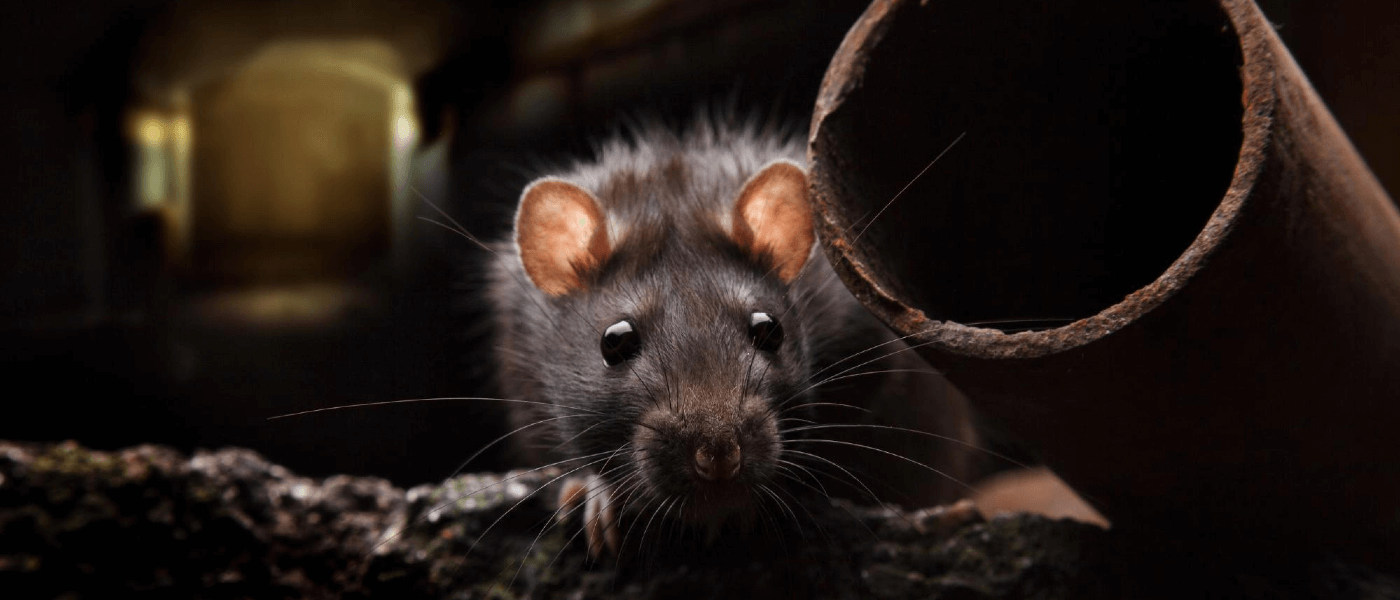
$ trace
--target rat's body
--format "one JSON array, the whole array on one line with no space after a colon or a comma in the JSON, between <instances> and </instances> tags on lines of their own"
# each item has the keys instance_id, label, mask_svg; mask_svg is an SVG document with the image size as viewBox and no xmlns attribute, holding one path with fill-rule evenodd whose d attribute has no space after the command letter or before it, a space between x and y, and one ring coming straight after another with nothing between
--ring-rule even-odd
<instances>
[{"instance_id":1,"label":"rat's body","mask_svg":"<svg viewBox=\"0 0 1400 600\"><path fill-rule=\"evenodd\" d=\"M863 309L840 283L814 242L801 145L785 138L706 124L682 137L654 128L602 147L598 162L584 163L531 184L523 195L514 238L501 244L490 290L497 328L495 351L504 396L543 404L520 404L512 416L518 427L541 421L525 445L534 461L580 459L563 465L589 484L572 486L575 501L588 491L591 548L616 544L615 514L628 510L658 511L712 529L731 519L746 523L779 487L794 493L818 485L802 467L850 481L853 473L884 500L923 505L955 499L965 488L931 469L966 482L975 457L962 445L893 429L837 428L790 432L814 424L876 424L915 429L975 444L966 401ZM849 445L815 439L871 444L909 460ZM811 386L850 368L846 375L889 370ZM858 497L859 485L837 490L826 480L830 491ZM880 347L825 369L834 362L883 343Z\"/></svg>"}]
</instances>

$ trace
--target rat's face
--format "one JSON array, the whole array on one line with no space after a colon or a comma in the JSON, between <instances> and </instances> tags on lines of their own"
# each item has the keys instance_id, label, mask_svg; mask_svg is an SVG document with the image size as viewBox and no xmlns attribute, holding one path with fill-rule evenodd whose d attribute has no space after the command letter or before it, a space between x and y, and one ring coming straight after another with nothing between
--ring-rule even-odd
<instances>
[{"instance_id":1,"label":"rat's face","mask_svg":"<svg viewBox=\"0 0 1400 600\"><path fill-rule=\"evenodd\" d=\"M665 507L685 520L714 525L734 515L747 518L780 469L779 416L784 407L801 405L802 386L808 362L802 329L782 282L740 262L726 263L720 255L691 259L710 261L704 265L677 265L663 255L639 276L601 284L603 290L575 306L598 326L592 359L584 368L592 397L605 413L575 434L579 455L616 451L608 466L597 469L614 487L614 498L635 507ZM702 277L689 276L700 268L707 274Z\"/></svg>"},{"instance_id":2,"label":"rat's face","mask_svg":"<svg viewBox=\"0 0 1400 600\"><path fill-rule=\"evenodd\" d=\"M732 189L707 199L686 186L685 168L668 169L643 185L637 177L619 178L623 183L602 188L602 203L591 192L565 181L544 179L526 189L517 218L516 240L524 270L544 298L552 328L532 333L542 392L553 405L563 447L610 483L615 500L642 510L662 510L690 521L716 525L733 516L746 517L773 492L769 485L782 469L780 418L799 417L784 407L801 404L809 359L799 316L801 301L788 293L811 255L814 241L804 173L792 162L776 161Z\"/></svg>"}]
</instances>

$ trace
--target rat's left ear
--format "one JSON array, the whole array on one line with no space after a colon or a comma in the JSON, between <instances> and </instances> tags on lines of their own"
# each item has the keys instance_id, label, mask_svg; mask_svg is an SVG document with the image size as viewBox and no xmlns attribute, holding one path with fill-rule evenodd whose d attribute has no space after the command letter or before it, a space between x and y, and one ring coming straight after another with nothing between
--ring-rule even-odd
<instances>
[{"instance_id":1,"label":"rat's left ear","mask_svg":"<svg viewBox=\"0 0 1400 600\"><path fill-rule=\"evenodd\" d=\"M549 295L558 296L582 290L586 285L585 275L603 264L612 252L607 233L606 217L597 200L587 191L571 183L555 179L543 179L532 183L523 193L516 220L516 240L522 263L527 275L537 288Z\"/></svg>"},{"instance_id":2,"label":"rat's left ear","mask_svg":"<svg viewBox=\"0 0 1400 600\"><path fill-rule=\"evenodd\" d=\"M805 171L791 161L781 160L770 164L755 175L743 186L735 205L733 224L733 237L740 246L754 253L765 252L776 261L776 273L785 282L791 282L800 272L807 260L815 239Z\"/></svg>"}]
</instances>

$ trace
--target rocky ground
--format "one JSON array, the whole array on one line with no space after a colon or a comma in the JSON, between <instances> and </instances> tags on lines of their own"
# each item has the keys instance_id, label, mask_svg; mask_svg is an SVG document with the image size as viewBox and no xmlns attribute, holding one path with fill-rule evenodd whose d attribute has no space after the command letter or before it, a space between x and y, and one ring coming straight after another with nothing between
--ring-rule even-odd
<instances>
[{"instance_id":1,"label":"rocky ground","mask_svg":"<svg viewBox=\"0 0 1400 600\"><path fill-rule=\"evenodd\" d=\"M856 506L812 498L785 515L768 515L749 536L725 535L709 544L664 519L623 521L626 540L621 556L589 561L577 517L554 527L555 470L465 475L437 485L401 490L380 479L337 476L321 480L300 477L244 448L184 455L163 447L143 446L112 452L95 452L74 444L40 445L0 442L0 597L81 599L117 597L178 598L1107 598L1157 596L1162 584L1208 596L1360 598L1400 598L1400 580L1352 565L1323 561L1289 583L1246 575L1195 581L1191 570L1148 569L1109 532L1081 523L1022 516L983 520L967 505L911 512ZM1166 579L1143 574L1170 572Z\"/></svg>"}]
</instances>

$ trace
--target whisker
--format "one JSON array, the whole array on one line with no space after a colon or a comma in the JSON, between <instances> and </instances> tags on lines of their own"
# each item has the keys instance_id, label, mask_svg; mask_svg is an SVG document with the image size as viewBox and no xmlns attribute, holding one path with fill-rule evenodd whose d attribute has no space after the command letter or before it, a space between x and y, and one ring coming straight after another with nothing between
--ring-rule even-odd
<instances>
[{"instance_id":1,"label":"whisker","mask_svg":"<svg viewBox=\"0 0 1400 600\"><path fill-rule=\"evenodd\" d=\"M806 298L791 303L776 317L780 323L787 318L788 314L796 310L800 314L799 304L804 310L816 296L816 294L809 294ZM752 370L753 364L759 354L757 351L751 351L749 364L746 369L745 377L740 396L741 400L746 397L750 389ZM807 260L799 270L798 274L793 278L793 284L809 272L811 272L816 261ZM772 364L770 361L758 378L757 383L762 382ZM764 279L775 272L782 265L776 265L764 274ZM788 289L792 289L791 284Z\"/></svg>"},{"instance_id":2,"label":"whisker","mask_svg":"<svg viewBox=\"0 0 1400 600\"><path fill-rule=\"evenodd\" d=\"M503 589L510 589L518 577L530 553L545 533L557 525L560 520L560 513L564 510L564 506L560 505L549 518L549 522L535 537L522 555L517 568L510 581ZM593 499L608 492L608 484L605 483L599 486L599 490L591 496L586 495L584 499L563 515L565 519L578 510L585 507ZM594 517L595 521L601 518L603 511L599 511L599 514ZM586 529L589 524L585 523L581 531ZM610 497L608 506L612 505ZM623 448L619 447L618 452Z\"/></svg>"},{"instance_id":3,"label":"whisker","mask_svg":"<svg viewBox=\"0 0 1400 600\"><path fill-rule=\"evenodd\" d=\"M914 464L939 475L961 486L970 491L976 491L973 487L962 481L944 472L902 455L871 446L839 440L812 438L802 438L788 441L791 443L825 443L849 446L878 452Z\"/></svg>"},{"instance_id":4,"label":"whisker","mask_svg":"<svg viewBox=\"0 0 1400 600\"><path fill-rule=\"evenodd\" d=\"M620 480L614 493L605 508L610 508L617 500L620 495L625 493L629 496L640 486L639 471L635 471ZM546 566L544 570L548 571L552 566L562 555L569 546L573 544L577 537L587 529L587 523L583 523L581 527L561 545L560 549ZM626 500L623 500L616 514L620 516L627 507ZM565 515L564 519L585 505L581 503ZM602 512L594 518L600 518ZM619 545L619 553L622 546Z\"/></svg>"},{"instance_id":5,"label":"whisker","mask_svg":"<svg viewBox=\"0 0 1400 600\"><path fill-rule=\"evenodd\" d=\"M653 510L652 515L648 520L646 525L643 530L638 543L639 547L644 546L647 533L652 523L661 511L662 507L668 504L668 502L674 502L677 497L673 496L667 496L665 500Z\"/></svg>"},{"instance_id":6,"label":"whisker","mask_svg":"<svg viewBox=\"0 0 1400 600\"><path fill-rule=\"evenodd\" d=\"M842 484L860 494L869 495L866 488L862 488L832 471L814 465L809 468L812 475L820 474ZM856 467L846 467L850 472L844 474L850 477L863 476L865 480L872 481L885 489L899 493L897 487ZM872 496L872 501L878 504L884 504L887 500ZM902 498L909 499L900 492Z\"/></svg>"},{"instance_id":7,"label":"whisker","mask_svg":"<svg viewBox=\"0 0 1400 600\"><path fill-rule=\"evenodd\" d=\"M482 248L495 254L495 250L488 245L483 243L469 232L470 231L448 213L430 200L414 186L410 185L409 189L415 193L423 203L427 205L453 225L455 229L449 228L459 233Z\"/></svg>"},{"instance_id":8,"label":"whisker","mask_svg":"<svg viewBox=\"0 0 1400 600\"><path fill-rule=\"evenodd\" d=\"M666 511L662 516L662 522L667 523L671 512L677 505L684 502L683 497L678 496L678 499L682 499L681 502L673 502L666 510ZM674 540L674 535L675 523L671 522L668 526L668 531L671 535L668 535L668 543Z\"/></svg>"},{"instance_id":9,"label":"whisker","mask_svg":"<svg viewBox=\"0 0 1400 600\"><path fill-rule=\"evenodd\" d=\"M844 504L833 502L831 504L841 509L870 534L872 538L878 540L881 538L867 524L847 508ZM826 493L824 489L820 490L805 482L789 476L796 483L808 489L822 493L826 495L828 501L832 500L831 496ZM815 477L813 481L817 481Z\"/></svg>"},{"instance_id":10,"label":"whisker","mask_svg":"<svg viewBox=\"0 0 1400 600\"><path fill-rule=\"evenodd\" d=\"M592 455L568 458L520 472L462 495L453 496L447 501L437 505L415 518L411 523L406 524L398 530L386 536L371 548L365 556L366 559L373 555L379 548L402 535L411 527L427 520L437 513L465 498L470 498L476 494L513 480L538 471L566 463L600 456L607 452L600 452Z\"/></svg>"},{"instance_id":11,"label":"whisker","mask_svg":"<svg viewBox=\"0 0 1400 600\"><path fill-rule=\"evenodd\" d=\"M846 476L859 485L872 500L878 504L882 503L879 497L865 485L863 481L858 478L844 467L824 457L814 454L790 448L784 448L783 452L816 459L832 466L846 474ZM842 481L838 477L837 481Z\"/></svg>"},{"instance_id":12,"label":"whisker","mask_svg":"<svg viewBox=\"0 0 1400 600\"><path fill-rule=\"evenodd\" d=\"M898 373L909 373L933 375L938 376L943 375L939 371L928 369L881 369L883 370L867 371L844 375L835 376L828 378L813 386L816 387L839 381L858 377L874 375Z\"/></svg>"},{"instance_id":13,"label":"whisker","mask_svg":"<svg viewBox=\"0 0 1400 600\"><path fill-rule=\"evenodd\" d=\"M785 408L778 414L782 414L790 411L808 407L829 406L847 408L860 411L869 414L874 413L869 409L854 405L835 402L809 402Z\"/></svg>"},{"instance_id":14,"label":"whisker","mask_svg":"<svg viewBox=\"0 0 1400 600\"><path fill-rule=\"evenodd\" d=\"M464 230L460 230L440 221L420 215L416 217L417 219L442 228L450 232L461 236L480 245L485 249L486 246L471 236L470 233Z\"/></svg>"},{"instance_id":15,"label":"whisker","mask_svg":"<svg viewBox=\"0 0 1400 600\"><path fill-rule=\"evenodd\" d=\"M492 447L513 435L527 429L532 428L547 423L564 419L575 418L583 418L592 416L593 415L568 415L542 419L520 427L495 439L479 449L465 460L449 475L444 479L450 479L456 476L463 471L466 467L470 463Z\"/></svg>"},{"instance_id":16,"label":"whisker","mask_svg":"<svg viewBox=\"0 0 1400 600\"><path fill-rule=\"evenodd\" d=\"M580 431L567 439L563 440L548 450L551 452L558 451L564 446L580 437L596 427L619 421L627 420L620 416L596 422Z\"/></svg>"},{"instance_id":17,"label":"whisker","mask_svg":"<svg viewBox=\"0 0 1400 600\"><path fill-rule=\"evenodd\" d=\"M572 469L550 480L543 485L532 491L517 501L509 508L489 524L476 538L463 556L463 557L470 556L475 547L486 537L489 532L507 516L517 508L524 502L532 497L540 491L546 488L561 479L569 475L606 459L600 459ZM459 564L457 569L461 569L461 564ZM456 575L454 570L453 580Z\"/></svg>"},{"instance_id":18,"label":"whisker","mask_svg":"<svg viewBox=\"0 0 1400 600\"><path fill-rule=\"evenodd\" d=\"M877 361L905 352L911 351L923 346L933 344L934 340L913 345L909 345L897 350L885 354L845 369L823 380L809 386L793 394L788 398L780 402L775 404L775 408L780 408L787 403L797 398L814 388L824 384L836 377L839 377L848 373Z\"/></svg>"},{"instance_id":19,"label":"whisker","mask_svg":"<svg viewBox=\"0 0 1400 600\"><path fill-rule=\"evenodd\" d=\"M466 401L490 401L548 406L554 406L591 414L603 414L580 408L553 404L546 402L516 399L481 397L434 397L432 398L419 398L371 402L320 408L268 417L269 421L331 411L380 406L425 402Z\"/></svg>"},{"instance_id":20,"label":"whisker","mask_svg":"<svg viewBox=\"0 0 1400 600\"><path fill-rule=\"evenodd\" d=\"M619 544L619 548L624 548L631 532L639 521L639 519L634 519L625 532ZM639 480L623 506L624 511L630 503L633 496L640 492L645 483L644 480ZM646 503L636 512L639 514L644 513L651 505L659 500L656 496L647 497ZM616 568L620 562L620 552L614 565ZM641 542L638 543L640 548Z\"/></svg>"},{"instance_id":21,"label":"whisker","mask_svg":"<svg viewBox=\"0 0 1400 600\"><path fill-rule=\"evenodd\" d=\"M870 496L876 505L883 505L886 503L872 493L867 485L850 471L834 462L815 455L808 454L808 456L821 459L840 470L861 485ZM907 495L900 491L899 487L892 484L867 472L861 471L866 478L873 481L886 489L891 491L900 497L906 505L915 505ZM896 511L896 515L912 528L917 526L901 512ZM822 471L823 473L837 481L850 485L841 478ZM861 470L852 466L852 469L859 471Z\"/></svg>"},{"instance_id":22,"label":"whisker","mask_svg":"<svg viewBox=\"0 0 1400 600\"><path fill-rule=\"evenodd\" d=\"M431 208L454 226L450 227L438 221L420 216L418 218L429 223L437 225L461 236L488 252L498 261L507 266L504 270L524 293L525 297L529 299L539 312L553 327L553 333L563 342L567 343L562 328L552 314L548 312L533 292L534 288L522 281L520 275L509 264L506 258L489 245L484 243L473 235L458 221L411 185L411 190L417 194L422 202Z\"/></svg>"},{"instance_id":23,"label":"whisker","mask_svg":"<svg viewBox=\"0 0 1400 600\"><path fill-rule=\"evenodd\" d=\"M798 529L800 535L805 539L806 537L805 530L802 528L800 520L787 504L770 489L765 484L758 484L757 488L769 497L773 499L778 508L792 519L794 524Z\"/></svg>"},{"instance_id":24,"label":"whisker","mask_svg":"<svg viewBox=\"0 0 1400 600\"><path fill-rule=\"evenodd\" d=\"M765 525L770 530L773 537L780 545L783 549L785 557L790 559L790 555L783 537L783 533L779 524L766 507L762 496L752 503L759 509Z\"/></svg>"},{"instance_id":25,"label":"whisker","mask_svg":"<svg viewBox=\"0 0 1400 600\"><path fill-rule=\"evenodd\" d=\"M800 469L805 473L813 478L813 480L822 489L818 490L828 501L833 498L821 483L818 477L806 467L783 459L778 459L776 466L780 474L795 481L802 482L793 469Z\"/></svg>"},{"instance_id":26,"label":"whisker","mask_svg":"<svg viewBox=\"0 0 1400 600\"><path fill-rule=\"evenodd\" d=\"M962 139L966 136L966 132L963 132L946 147L906 185L898 192L869 220L852 241L850 245L854 245L861 238L868 228L874 222L904 193L916 182L936 163Z\"/></svg>"},{"instance_id":27,"label":"whisker","mask_svg":"<svg viewBox=\"0 0 1400 600\"><path fill-rule=\"evenodd\" d=\"M865 428L891 430L917 434L958 444L971 449L977 450L993 457L1001 459L1019 467L1028 468L1028 466L1014 459L991 450L950 436L942 435L920 430L895 426L872 424L817 424L787 429L780 433L788 433L827 429L842 429Z\"/></svg>"},{"instance_id":28,"label":"whisker","mask_svg":"<svg viewBox=\"0 0 1400 600\"><path fill-rule=\"evenodd\" d=\"M653 404L658 410L661 409L659 401L645 381L636 371L636 370L629 360L627 363L629 370L632 374L643 387Z\"/></svg>"},{"instance_id":29,"label":"whisker","mask_svg":"<svg viewBox=\"0 0 1400 600\"><path fill-rule=\"evenodd\" d=\"M925 332L916 332L884 341L848 355L829 364L815 371L804 380L803 383L809 382L828 370L835 367L840 364L864 354L890 344L898 343L923 334Z\"/></svg>"},{"instance_id":30,"label":"whisker","mask_svg":"<svg viewBox=\"0 0 1400 600\"><path fill-rule=\"evenodd\" d=\"M1058 317L1048 317L1044 318L1022 318L996 319L968 322L963 324L972 327L982 327L988 325L1016 324L1027 323L1043 323L1047 324L1056 323L1062 324L1072 322L1078 319L1073 318Z\"/></svg>"}]
</instances>

